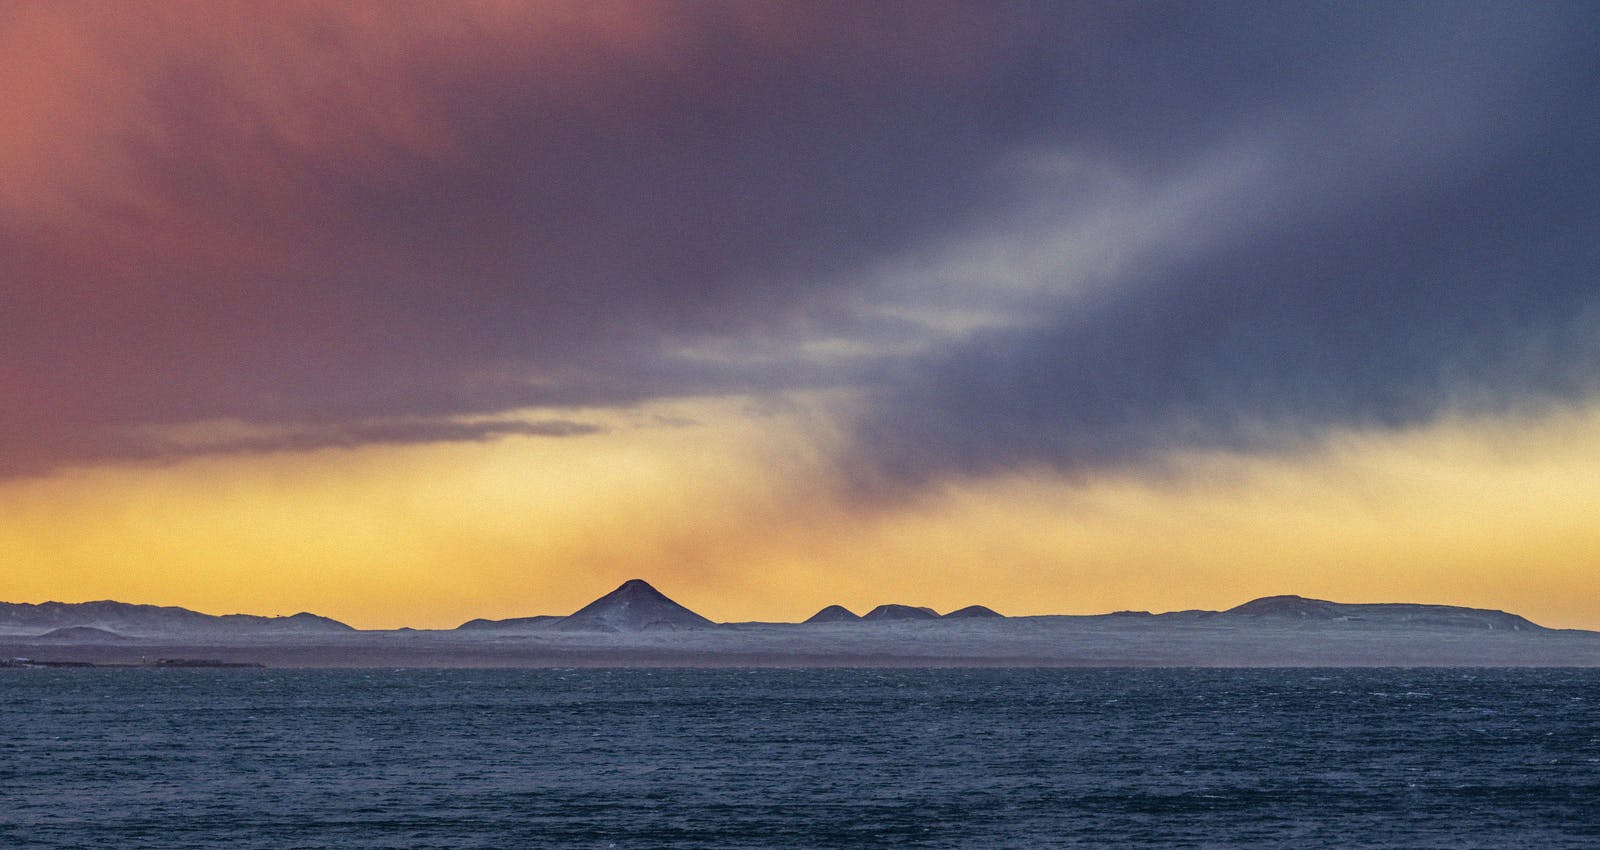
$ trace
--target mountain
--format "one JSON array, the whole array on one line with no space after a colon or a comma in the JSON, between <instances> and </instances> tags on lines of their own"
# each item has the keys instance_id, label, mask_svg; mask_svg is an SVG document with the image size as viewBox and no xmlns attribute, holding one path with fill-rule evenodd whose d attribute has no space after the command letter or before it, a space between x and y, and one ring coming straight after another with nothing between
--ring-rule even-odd
<instances>
[{"instance_id":1,"label":"mountain","mask_svg":"<svg viewBox=\"0 0 1600 850\"><path fill-rule=\"evenodd\" d=\"M825 607L803 622L809 624L818 623L858 622L862 617L837 604Z\"/></svg>"},{"instance_id":2,"label":"mountain","mask_svg":"<svg viewBox=\"0 0 1600 850\"><path fill-rule=\"evenodd\" d=\"M544 627L565 619L558 615L538 615L534 616L496 620L479 618L464 623L457 627L456 631L522 631Z\"/></svg>"},{"instance_id":3,"label":"mountain","mask_svg":"<svg viewBox=\"0 0 1600 850\"><path fill-rule=\"evenodd\" d=\"M968 619L1001 618L1005 616L985 606L979 605L971 605L966 607L949 612L943 615L943 619Z\"/></svg>"},{"instance_id":4,"label":"mountain","mask_svg":"<svg viewBox=\"0 0 1600 850\"><path fill-rule=\"evenodd\" d=\"M643 580L632 579L574 613L553 624L554 628L573 631L615 631L674 630L708 628L716 624L670 599Z\"/></svg>"},{"instance_id":5,"label":"mountain","mask_svg":"<svg viewBox=\"0 0 1600 850\"><path fill-rule=\"evenodd\" d=\"M1520 616L1497 610L1441 605L1402 603L1338 603L1289 595L1282 595L1255 599L1220 613L1222 617L1268 620L1365 622L1375 624L1446 627L1509 631L1545 631L1542 627Z\"/></svg>"},{"instance_id":6,"label":"mountain","mask_svg":"<svg viewBox=\"0 0 1600 850\"><path fill-rule=\"evenodd\" d=\"M938 613L931 608L898 604L885 604L877 607L860 618L865 621L895 621L934 620L939 618Z\"/></svg>"},{"instance_id":7,"label":"mountain","mask_svg":"<svg viewBox=\"0 0 1600 850\"><path fill-rule=\"evenodd\" d=\"M281 617L234 614L218 616L205 614L180 607L133 604L106 600L82 603L47 602L38 604L16 603L0 603L0 631L35 634L77 627L88 627L126 635L185 633L226 634L232 633L315 634L354 631L351 627L334 620L307 613Z\"/></svg>"}]
</instances>

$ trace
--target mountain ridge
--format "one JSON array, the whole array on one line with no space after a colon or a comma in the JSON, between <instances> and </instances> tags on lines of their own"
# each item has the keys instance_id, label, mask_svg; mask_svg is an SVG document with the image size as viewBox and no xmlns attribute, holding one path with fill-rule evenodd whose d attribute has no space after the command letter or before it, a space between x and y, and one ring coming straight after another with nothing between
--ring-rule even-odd
<instances>
[{"instance_id":1,"label":"mountain ridge","mask_svg":"<svg viewBox=\"0 0 1600 850\"><path fill-rule=\"evenodd\" d=\"M211 615L180 607L98 600L89 602L0 603L0 632L41 634L68 628L90 628L126 636L175 632L210 634L331 634L360 631L335 619L306 612L283 616L240 614ZM1085 616L1115 618L1198 619L1240 622L1401 625L1519 632L1552 631L1519 615L1500 610L1425 603L1342 603L1288 594L1260 597L1221 611L1191 609L1157 614L1146 612L1116 612ZM716 628L721 625L672 600L642 579L632 579L567 616L543 615L496 620L476 619L460 624L454 631L510 632L529 631L648 631ZM995 621L1064 615L1008 618L977 604L940 615L928 607L885 603L860 616L839 605L829 605L798 625L835 623L864 624L891 622Z\"/></svg>"}]
</instances>

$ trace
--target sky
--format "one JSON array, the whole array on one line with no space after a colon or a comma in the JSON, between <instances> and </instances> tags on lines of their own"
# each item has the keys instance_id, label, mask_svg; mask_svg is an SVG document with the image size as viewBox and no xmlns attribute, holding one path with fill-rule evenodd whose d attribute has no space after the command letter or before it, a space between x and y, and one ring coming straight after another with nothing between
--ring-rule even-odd
<instances>
[{"instance_id":1,"label":"sky","mask_svg":"<svg viewBox=\"0 0 1600 850\"><path fill-rule=\"evenodd\" d=\"M1011 615L1226 607L1267 594L1499 607L1552 626L1600 628L1600 97L1600 10L1590 3L462 2L0 2L0 600L120 599L223 613L317 612L362 627L451 627L470 618L566 613L635 576L716 620L796 620L828 604L988 605Z\"/></svg>"}]
</instances>

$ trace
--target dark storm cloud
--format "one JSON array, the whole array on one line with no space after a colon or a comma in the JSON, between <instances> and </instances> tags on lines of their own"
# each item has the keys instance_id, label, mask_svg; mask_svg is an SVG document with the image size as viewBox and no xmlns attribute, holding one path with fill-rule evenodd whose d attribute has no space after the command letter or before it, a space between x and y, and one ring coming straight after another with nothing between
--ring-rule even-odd
<instances>
[{"instance_id":1,"label":"dark storm cloud","mask_svg":"<svg viewBox=\"0 0 1600 850\"><path fill-rule=\"evenodd\" d=\"M12 118L0 145L0 475L150 453L137 435L184 423L233 419L301 436L307 447L393 441L362 422L421 422L404 439L484 439L458 418L531 405L614 405L656 397L845 384L868 386L878 403L862 425L863 463L907 476L1042 462L1070 465L1144 456L1174 444L1213 444L1355 422L1405 424L1465 401L1488 406L1587 393L1594 373L1595 19L1587 6L1311 5L574 3L570 4L176 3L17 6L0 17L0 111ZM1064 268L1020 288L942 268L942 294L915 283L886 294L876 271L979 233L1020 249L1099 215L1106 269ZM883 310L889 302L911 314L933 295L973 311L992 303L1028 321L961 342ZM842 360L794 355L810 340L841 341L866 353ZM1071 181L1018 177L1017 162L1071 163ZM1179 204L1190 184L1206 187L1199 212Z\"/></svg>"},{"instance_id":2,"label":"dark storm cloud","mask_svg":"<svg viewBox=\"0 0 1600 850\"><path fill-rule=\"evenodd\" d=\"M0 387L17 402L0 411L0 467L23 470L120 454L126 429L219 418L329 425L371 417L438 416L535 404L610 404L672 394L781 386L788 382L728 364L671 364L664 351L695 336L783 329L827 301L857 263L948 225L983 200L980 165L1026 129L1025 87L1014 72L1035 39L1018 15L959 5L628 3L521 4L177 4L24 7L0 20L6 107L22 131L0 148L0 244L11 250L0 289L5 355Z\"/></svg>"},{"instance_id":3,"label":"dark storm cloud","mask_svg":"<svg viewBox=\"0 0 1600 850\"><path fill-rule=\"evenodd\" d=\"M1172 449L1277 446L1339 426L1405 427L1448 413L1498 412L1580 399L1600 389L1600 86L1597 18L1590 7L1411 7L1340 7L1336 20L1298 6L1274 7L1171 31L1156 41L1166 48L1155 66L1137 66L1119 96L1128 113L1155 112L1159 119L1106 119L1085 137L1155 183L1223 139L1251 151L1250 174L1204 209L1200 247L1174 255L1157 249L1119 269L1110 284L1060 302L1041 328L993 332L896 372L863 426L862 454L889 477L914 480L953 471L976 474L1041 464L1070 470L1149 461Z\"/></svg>"}]
</instances>

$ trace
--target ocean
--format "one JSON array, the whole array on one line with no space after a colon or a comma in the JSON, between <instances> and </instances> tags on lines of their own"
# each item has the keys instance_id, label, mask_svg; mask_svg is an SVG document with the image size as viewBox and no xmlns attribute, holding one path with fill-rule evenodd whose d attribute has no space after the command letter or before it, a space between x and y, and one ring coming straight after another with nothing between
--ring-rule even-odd
<instances>
[{"instance_id":1,"label":"ocean","mask_svg":"<svg viewBox=\"0 0 1600 850\"><path fill-rule=\"evenodd\" d=\"M1137 669L365 670L0 670L0 848L636 848L1461 847L1600 848L1600 670L1406 669L1294 670Z\"/></svg>"}]
</instances>

